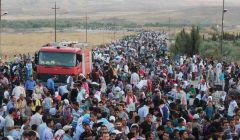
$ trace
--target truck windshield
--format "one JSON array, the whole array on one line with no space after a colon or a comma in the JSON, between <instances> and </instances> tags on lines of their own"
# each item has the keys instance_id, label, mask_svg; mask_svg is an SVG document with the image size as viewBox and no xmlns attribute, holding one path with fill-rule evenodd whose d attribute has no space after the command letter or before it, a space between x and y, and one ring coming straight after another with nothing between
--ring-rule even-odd
<instances>
[{"instance_id":1,"label":"truck windshield","mask_svg":"<svg viewBox=\"0 0 240 140\"><path fill-rule=\"evenodd\" d=\"M72 53L53 52L40 52L39 55L39 63L40 65L55 66L75 66L76 64L76 54Z\"/></svg>"}]
</instances>

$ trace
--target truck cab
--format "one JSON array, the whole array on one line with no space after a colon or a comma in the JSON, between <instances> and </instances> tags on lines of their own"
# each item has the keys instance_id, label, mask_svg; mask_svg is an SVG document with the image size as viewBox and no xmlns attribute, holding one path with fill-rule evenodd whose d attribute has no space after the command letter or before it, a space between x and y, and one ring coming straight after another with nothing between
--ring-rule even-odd
<instances>
[{"instance_id":1,"label":"truck cab","mask_svg":"<svg viewBox=\"0 0 240 140\"><path fill-rule=\"evenodd\" d=\"M37 78L42 81L45 82L54 75L56 75L57 79L56 83L65 83L68 76L71 75L79 75L80 73L85 74L87 74L91 72L92 64L92 56L91 49L89 49L87 44L82 43L68 42L62 42L58 43L49 43L45 45L40 49L38 53L37 74Z\"/></svg>"}]
</instances>

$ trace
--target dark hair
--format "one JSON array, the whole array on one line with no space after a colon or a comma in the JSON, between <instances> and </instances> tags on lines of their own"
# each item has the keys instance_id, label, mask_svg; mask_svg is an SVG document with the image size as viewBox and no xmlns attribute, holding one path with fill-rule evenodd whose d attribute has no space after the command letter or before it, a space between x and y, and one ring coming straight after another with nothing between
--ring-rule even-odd
<instances>
[{"instance_id":1,"label":"dark hair","mask_svg":"<svg viewBox=\"0 0 240 140\"><path fill-rule=\"evenodd\" d=\"M108 114L107 112L102 112L101 116L103 117L101 118L107 118Z\"/></svg>"},{"instance_id":2,"label":"dark hair","mask_svg":"<svg viewBox=\"0 0 240 140\"><path fill-rule=\"evenodd\" d=\"M13 114L12 113L17 111L16 108L10 108L9 110L9 114Z\"/></svg>"},{"instance_id":3,"label":"dark hair","mask_svg":"<svg viewBox=\"0 0 240 140\"><path fill-rule=\"evenodd\" d=\"M48 116L44 114L42 117L43 122L46 122L48 117Z\"/></svg>"},{"instance_id":4,"label":"dark hair","mask_svg":"<svg viewBox=\"0 0 240 140\"><path fill-rule=\"evenodd\" d=\"M36 134L36 132L35 132L32 130L28 132L28 133L30 137L34 136L38 136Z\"/></svg>"},{"instance_id":5,"label":"dark hair","mask_svg":"<svg viewBox=\"0 0 240 140\"><path fill-rule=\"evenodd\" d=\"M10 98L11 100L14 96L15 98L15 95L11 95Z\"/></svg>"},{"instance_id":6,"label":"dark hair","mask_svg":"<svg viewBox=\"0 0 240 140\"><path fill-rule=\"evenodd\" d=\"M21 136L30 137L29 131L24 131L22 134L23 135Z\"/></svg>"},{"instance_id":7,"label":"dark hair","mask_svg":"<svg viewBox=\"0 0 240 140\"><path fill-rule=\"evenodd\" d=\"M135 123L139 123L140 119L140 116L135 116Z\"/></svg>"},{"instance_id":8,"label":"dark hair","mask_svg":"<svg viewBox=\"0 0 240 140\"><path fill-rule=\"evenodd\" d=\"M29 107L32 102L32 100L27 100L27 104Z\"/></svg>"},{"instance_id":9,"label":"dark hair","mask_svg":"<svg viewBox=\"0 0 240 140\"><path fill-rule=\"evenodd\" d=\"M129 132L131 133L128 133L127 137L129 138L127 139L131 139L135 137L134 133L133 132Z\"/></svg>"},{"instance_id":10,"label":"dark hair","mask_svg":"<svg viewBox=\"0 0 240 140\"><path fill-rule=\"evenodd\" d=\"M37 112L41 109L43 108L40 106L36 106L36 112Z\"/></svg>"},{"instance_id":11,"label":"dark hair","mask_svg":"<svg viewBox=\"0 0 240 140\"><path fill-rule=\"evenodd\" d=\"M180 123L185 120L183 118L179 118L178 121L178 123Z\"/></svg>"},{"instance_id":12,"label":"dark hair","mask_svg":"<svg viewBox=\"0 0 240 140\"><path fill-rule=\"evenodd\" d=\"M150 130L149 132L147 132L145 136L146 138L146 140L148 140L149 136L150 138L152 133L151 132Z\"/></svg>"},{"instance_id":13,"label":"dark hair","mask_svg":"<svg viewBox=\"0 0 240 140\"><path fill-rule=\"evenodd\" d=\"M161 131L159 130L164 131L164 127L165 126L161 125L157 128L157 131Z\"/></svg>"},{"instance_id":14,"label":"dark hair","mask_svg":"<svg viewBox=\"0 0 240 140\"><path fill-rule=\"evenodd\" d=\"M34 123L31 127L32 130L36 131L38 127L39 126L35 124Z\"/></svg>"},{"instance_id":15,"label":"dark hair","mask_svg":"<svg viewBox=\"0 0 240 140\"><path fill-rule=\"evenodd\" d=\"M183 133L184 135L185 130L183 130L179 131L180 138L181 136L182 138Z\"/></svg>"},{"instance_id":16,"label":"dark hair","mask_svg":"<svg viewBox=\"0 0 240 140\"><path fill-rule=\"evenodd\" d=\"M115 122L115 123L120 122L122 123L122 120L121 119L117 119Z\"/></svg>"},{"instance_id":17,"label":"dark hair","mask_svg":"<svg viewBox=\"0 0 240 140\"><path fill-rule=\"evenodd\" d=\"M48 127L49 125L53 120L51 118L47 118L46 123Z\"/></svg>"}]
</instances>

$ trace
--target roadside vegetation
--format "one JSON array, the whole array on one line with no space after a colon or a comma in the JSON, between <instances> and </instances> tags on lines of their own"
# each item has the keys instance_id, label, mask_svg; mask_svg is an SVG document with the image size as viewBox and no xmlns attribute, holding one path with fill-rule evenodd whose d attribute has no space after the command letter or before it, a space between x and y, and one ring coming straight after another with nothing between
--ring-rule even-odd
<instances>
[{"instance_id":1,"label":"roadside vegetation","mask_svg":"<svg viewBox=\"0 0 240 140\"><path fill-rule=\"evenodd\" d=\"M218 34L220 33L212 33L207 37L206 38L204 33L201 33L199 27L195 27L194 25L190 31L185 31L187 30L183 29L176 35L174 43L170 46L170 51L174 56L179 55L187 54L187 55L191 56L194 54L200 54L204 57L211 57L216 59L220 59L222 58L226 61L240 61L240 33L233 34L229 33L224 33L223 38L223 54L221 54L221 45L220 43L221 39L221 35Z\"/></svg>"}]
</instances>

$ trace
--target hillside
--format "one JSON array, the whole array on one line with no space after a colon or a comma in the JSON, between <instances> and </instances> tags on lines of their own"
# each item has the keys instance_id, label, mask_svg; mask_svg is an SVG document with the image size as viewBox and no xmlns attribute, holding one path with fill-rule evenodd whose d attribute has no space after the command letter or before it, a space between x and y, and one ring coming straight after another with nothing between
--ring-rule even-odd
<instances>
[{"instance_id":1,"label":"hillside","mask_svg":"<svg viewBox=\"0 0 240 140\"><path fill-rule=\"evenodd\" d=\"M58 14L58 18L83 18L87 10L90 20L110 20L113 18L115 18L126 21L131 21L139 23L154 22L168 22L170 16L173 22L180 23L199 23L197 24L219 23L221 20L221 0L154 0L149 0L145 1L135 0L57 0L57 7L59 7ZM56 0L2 0L3 11L8 11L8 15L2 18L11 20L20 19L36 19L53 18L54 12L52 8ZM240 1L236 0L226 0L226 8L230 11L226 15L226 25L230 26L233 25L240 25L240 18L238 13L240 13Z\"/></svg>"}]
</instances>

